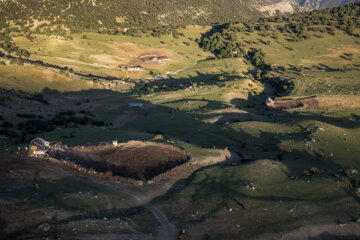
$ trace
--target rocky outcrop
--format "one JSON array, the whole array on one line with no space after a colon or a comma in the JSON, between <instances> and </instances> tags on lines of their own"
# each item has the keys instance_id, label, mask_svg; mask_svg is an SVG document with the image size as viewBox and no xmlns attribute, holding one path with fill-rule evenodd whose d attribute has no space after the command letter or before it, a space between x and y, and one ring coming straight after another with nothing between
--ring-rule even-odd
<instances>
[{"instance_id":1,"label":"rocky outcrop","mask_svg":"<svg viewBox=\"0 0 360 240\"><path fill-rule=\"evenodd\" d=\"M360 0L268 0L266 1L273 4L274 3L284 2L282 1L284 1L294 5L297 5L303 7L308 7L317 9L320 8L325 8L334 7L338 6L343 5L354 2L358 1Z\"/></svg>"}]
</instances>

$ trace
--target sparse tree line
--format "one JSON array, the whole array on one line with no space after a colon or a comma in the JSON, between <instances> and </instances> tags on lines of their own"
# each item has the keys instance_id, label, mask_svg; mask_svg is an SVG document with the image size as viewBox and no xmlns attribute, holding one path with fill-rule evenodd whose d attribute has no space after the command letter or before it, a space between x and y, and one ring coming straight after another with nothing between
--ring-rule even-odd
<instances>
[{"instance_id":1,"label":"sparse tree line","mask_svg":"<svg viewBox=\"0 0 360 240\"><path fill-rule=\"evenodd\" d=\"M343 6L327 9L289 15L283 15L257 19L234 24L227 24L216 26L201 38L196 40L201 47L214 53L217 58L245 57L257 70L253 73L255 79L266 81L276 88L278 95L291 89L294 87L290 80L282 79L270 73L273 69L264 62L265 54L260 48L255 48L248 46L251 44L257 44L257 42L251 41L244 41L237 39L237 34L240 33L248 34L257 31L259 35L277 40L279 34L284 35L288 41L301 41L311 37L310 32L323 32L331 35L335 35L335 29L341 30L350 35L360 37L356 29L360 27L360 2ZM260 40L263 45L271 45L270 40L266 41ZM341 67L338 71L347 71ZM351 54L347 59L353 58Z\"/></svg>"},{"instance_id":2,"label":"sparse tree line","mask_svg":"<svg viewBox=\"0 0 360 240\"><path fill-rule=\"evenodd\" d=\"M311 37L310 32L326 32L331 35L335 35L335 29L341 30L351 35L360 37L360 33L356 32L356 28L360 28L360 3L353 3L348 5L327 9L314 11L305 13L301 13L285 16L277 16L248 21L237 24L227 24L213 28L212 30L197 41L201 47L214 53L218 58L239 57L246 55L245 49L248 43L238 40L236 35L241 32L250 33L257 31L264 37L271 36L274 40L278 39L278 34L282 34L288 36L292 36L287 41L300 41ZM263 44L269 45L270 41L263 42Z\"/></svg>"},{"instance_id":3,"label":"sparse tree line","mask_svg":"<svg viewBox=\"0 0 360 240\"><path fill-rule=\"evenodd\" d=\"M10 54L14 54L19 57L23 57L28 58L30 57L30 52L24 49L19 48L13 41L11 37L7 34L3 32L4 33L0 33L0 48L4 50L6 53Z\"/></svg>"}]
</instances>

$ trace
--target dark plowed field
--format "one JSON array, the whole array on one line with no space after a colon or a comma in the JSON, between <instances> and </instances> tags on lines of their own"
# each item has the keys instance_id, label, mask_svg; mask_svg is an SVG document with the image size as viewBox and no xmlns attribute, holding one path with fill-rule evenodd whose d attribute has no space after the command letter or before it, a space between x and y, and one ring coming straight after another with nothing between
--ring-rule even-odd
<instances>
[{"instance_id":1,"label":"dark plowed field","mask_svg":"<svg viewBox=\"0 0 360 240\"><path fill-rule=\"evenodd\" d=\"M62 158L65 158L77 164L79 164L87 168L92 168L97 171L105 173L110 171L115 176L117 176L141 180L148 180L177 166L190 160L190 156L179 149L169 146L157 144L145 144L140 146L128 147L108 148L100 149L102 148L91 147L78 150L72 150L62 153Z\"/></svg>"}]
</instances>

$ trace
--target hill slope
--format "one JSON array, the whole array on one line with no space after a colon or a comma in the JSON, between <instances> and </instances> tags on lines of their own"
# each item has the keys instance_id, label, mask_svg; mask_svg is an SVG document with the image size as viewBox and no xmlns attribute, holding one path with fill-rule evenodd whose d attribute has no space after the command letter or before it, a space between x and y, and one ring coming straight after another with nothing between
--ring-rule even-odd
<instances>
[{"instance_id":1,"label":"hill slope","mask_svg":"<svg viewBox=\"0 0 360 240\"><path fill-rule=\"evenodd\" d=\"M0 1L0 10L1 22L14 20L23 27L29 24L36 27L40 24L46 25L50 25L64 26L73 30L97 30L101 29L122 30L130 27L139 26L146 28L157 26L171 25L174 26L190 24L207 24L215 22L224 22L261 16L261 13L255 9L264 4L264 0L250 0L252 1L238 0L174 0L161 1L155 0L135 0L131 1L119 0L74 0L76 1L64 0L59 1L53 0L37 0L15 1L12 0L8 1Z\"/></svg>"}]
</instances>

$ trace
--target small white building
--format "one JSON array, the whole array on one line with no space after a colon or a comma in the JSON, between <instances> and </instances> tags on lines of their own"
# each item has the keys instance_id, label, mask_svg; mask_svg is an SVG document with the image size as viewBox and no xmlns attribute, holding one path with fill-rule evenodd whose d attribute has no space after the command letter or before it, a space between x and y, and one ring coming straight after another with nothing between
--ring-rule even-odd
<instances>
[{"instance_id":1,"label":"small white building","mask_svg":"<svg viewBox=\"0 0 360 240\"><path fill-rule=\"evenodd\" d=\"M267 105L276 103L270 98L272 97L268 97L265 101L266 106Z\"/></svg>"},{"instance_id":2,"label":"small white building","mask_svg":"<svg viewBox=\"0 0 360 240\"><path fill-rule=\"evenodd\" d=\"M140 66L128 66L127 65L126 70L130 72L140 71L144 70L144 67Z\"/></svg>"},{"instance_id":3,"label":"small white building","mask_svg":"<svg viewBox=\"0 0 360 240\"><path fill-rule=\"evenodd\" d=\"M139 103L132 103L131 102L130 107L135 108L143 108L143 104Z\"/></svg>"}]
</instances>

